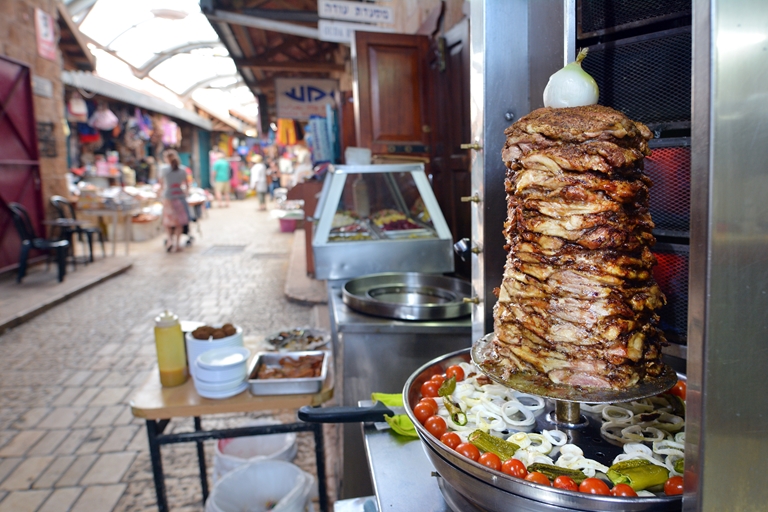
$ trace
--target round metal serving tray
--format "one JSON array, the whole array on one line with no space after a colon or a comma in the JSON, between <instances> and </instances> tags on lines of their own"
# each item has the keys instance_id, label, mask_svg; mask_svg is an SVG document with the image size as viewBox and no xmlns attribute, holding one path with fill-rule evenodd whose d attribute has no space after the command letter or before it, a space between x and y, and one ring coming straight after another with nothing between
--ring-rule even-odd
<instances>
[{"instance_id":1,"label":"round metal serving tray","mask_svg":"<svg viewBox=\"0 0 768 512\"><path fill-rule=\"evenodd\" d=\"M382 317L405 320L442 320L460 317L471 314L471 304L464 302L464 298L471 297L471 283L458 279L439 275L418 273L382 273L351 279L342 287L342 300L349 307L359 312Z\"/></svg>"},{"instance_id":2,"label":"round metal serving tray","mask_svg":"<svg viewBox=\"0 0 768 512\"><path fill-rule=\"evenodd\" d=\"M448 367L459 362L470 362L470 348L445 355L427 363L413 373L404 386L403 395L405 410L416 428L425 452L437 471L453 489L476 505L479 509L490 512L518 511L522 512L567 511L588 511L665 512L680 511L682 507L682 496L638 497L634 498L593 495L549 487L519 479L491 469L464 457L449 448L428 432L415 417L413 408L421 398L421 385L436 374L443 374ZM568 442L579 446L587 457L604 463L612 461L624 449L601 437L600 428L602 421L600 415L581 411L588 421L588 427L575 429L558 427L548 421L549 414L554 408L554 403L550 401L542 412L537 415L533 431L557 429L564 431L568 437Z\"/></svg>"}]
</instances>

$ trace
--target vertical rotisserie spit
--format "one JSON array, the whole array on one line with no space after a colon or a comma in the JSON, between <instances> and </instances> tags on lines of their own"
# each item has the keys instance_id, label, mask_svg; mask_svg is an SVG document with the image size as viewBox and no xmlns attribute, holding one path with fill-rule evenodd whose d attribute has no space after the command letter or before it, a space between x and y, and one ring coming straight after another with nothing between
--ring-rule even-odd
<instances>
[{"instance_id":1,"label":"vertical rotisserie spit","mask_svg":"<svg viewBox=\"0 0 768 512\"><path fill-rule=\"evenodd\" d=\"M546 374L552 382L574 386L622 389L631 386L647 375L656 376L661 370L661 348L666 342L655 313L666 301L651 273L656 260L650 249L655 242L648 204L650 181L643 173L643 158L650 153L647 142L653 136L647 127L610 108L597 105L568 108L541 108L520 119L506 130L507 140L501 156L508 169L505 184L508 201L508 217L505 232L508 254L494 312L494 358L511 372L533 372Z\"/></svg>"}]
</instances>

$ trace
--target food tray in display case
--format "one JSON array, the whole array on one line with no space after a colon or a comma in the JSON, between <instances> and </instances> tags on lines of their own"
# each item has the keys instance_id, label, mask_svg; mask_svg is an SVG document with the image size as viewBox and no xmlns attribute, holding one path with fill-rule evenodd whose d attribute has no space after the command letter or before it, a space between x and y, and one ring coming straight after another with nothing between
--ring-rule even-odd
<instances>
[{"instance_id":1,"label":"food tray in display case","mask_svg":"<svg viewBox=\"0 0 768 512\"><path fill-rule=\"evenodd\" d=\"M423 164L399 164L395 165L364 165L334 166L326 177L314 217L316 223L313 240L315 263L315 278L320 279L343 279L384 272L406 272L449 273L455 269L451 234L425 173Z\"/></svg>"}]
</instances>

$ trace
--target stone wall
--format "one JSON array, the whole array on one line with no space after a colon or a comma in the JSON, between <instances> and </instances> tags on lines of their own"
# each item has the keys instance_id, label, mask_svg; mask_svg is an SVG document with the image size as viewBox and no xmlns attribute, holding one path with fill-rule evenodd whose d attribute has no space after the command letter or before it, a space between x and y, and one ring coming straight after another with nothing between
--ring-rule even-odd
<instances>
[{"instance_id":1,"label":"stone wall","mask_svg":"<svg viewBox=\"0 0 768 512\"><path fill-rule=\"evenodd\" d=\"M61 78L62 64L61 53L57 49L57 60L54 62L39 56L37 52L35 22L35 7L39 8L58 20L57 2L53 0L0 0L0 54L30 66L33 75L49 81L54 85L52 98L34 95L34 104L35 116L38 123L53 123L54 130L56 157L40 157L40 169L42 184L42 196L45 206L49 209L48 200L53 195L67 195L66 175L67 171L67 163L63 121L64 105L64 90ZM53 23L58 41L58 23Z\"/></svg>"}]
</instances>

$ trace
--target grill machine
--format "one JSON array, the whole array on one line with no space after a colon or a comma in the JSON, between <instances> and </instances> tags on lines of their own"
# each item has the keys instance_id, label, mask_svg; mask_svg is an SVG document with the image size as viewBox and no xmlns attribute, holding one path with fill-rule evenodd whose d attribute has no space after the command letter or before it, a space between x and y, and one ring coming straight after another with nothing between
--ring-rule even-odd
<instances>
[{"instance_id":1,"label":"grill machine","mask_svg":"<svg viewBox=\"0 0 768 512\"><path fill-rule=\"evenodd\" d=\"M499 157L504 141L503 129L513 121L541 105L541 94L549 74L574 58L576 45L591 47L584 68L596 78L601 89L601 102L649 125L657 137L647 170L656 184L652 190L652 213L657 225L657 279L670 301L661 317L672 344L665 351L671 364L688 375L688 405L684 510L762 510L768 494L762 480L768 466L766 432L768 428L768 401L759 400L768 356L763 333L768 326L765 310L768 305L768 227L765 194L768 183L764 170L768 149L761 134L768 114L768 95L759 77L768 73L768 4L754 0L681 2L602 0L557 1L487 0L471 3L472 142L478 149L473 151L472 186L480 200L472 204L473 243L483 251L472 256L473 287L481 302L473 310L473 340L492 331L493 288L500 284L504 258L501 228L506 213L503 183L505 169Z\"/></svg>"}]
</instances>

